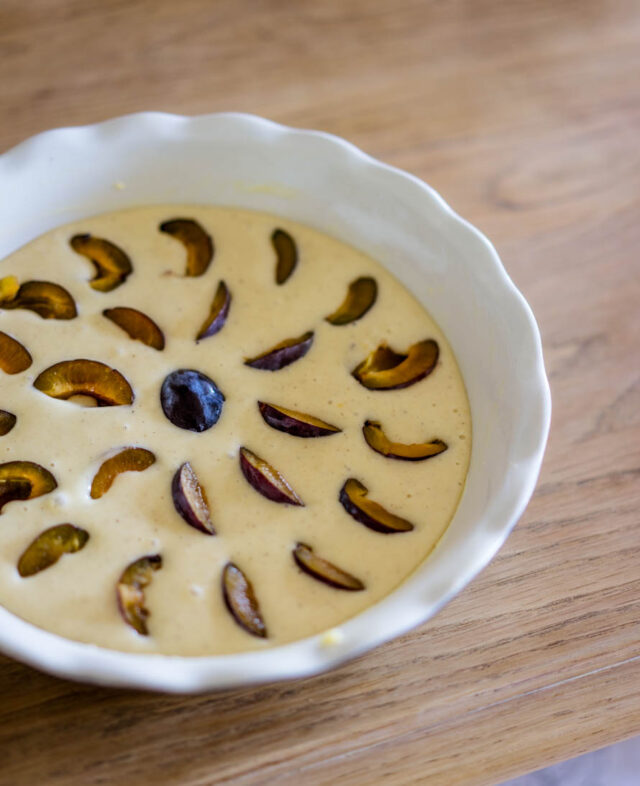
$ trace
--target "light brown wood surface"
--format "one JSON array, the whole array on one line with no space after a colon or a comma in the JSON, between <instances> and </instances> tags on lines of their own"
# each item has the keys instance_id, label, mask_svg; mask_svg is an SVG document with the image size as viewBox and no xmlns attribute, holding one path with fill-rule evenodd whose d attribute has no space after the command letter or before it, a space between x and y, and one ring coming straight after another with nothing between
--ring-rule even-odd
<instances>
[{"instance_id":1,"label":"light brown wood surface","mask_svg":"<svg viewBox=\"0 0 640 786\"><path fill-rule=\"evenodd\" d=\"M307 2L172 0L0 0L0 151L47 127L90 122L146 108L194 114L218 110L251 111L291 125L320 128L342 135L378 157L427 179L455 208L493 238L508 270L531 304L541 325L554 403L552 432L538 491L514 533L490 567L430 623L327 675L294 683L183 698L95 688L53 679L0 656L0 785L5 786L113 784L423 784L447 786L489 784L640 732L640 3L629 0L419 2L415 0L318 0Z\"/></svg>"}]
</instances>

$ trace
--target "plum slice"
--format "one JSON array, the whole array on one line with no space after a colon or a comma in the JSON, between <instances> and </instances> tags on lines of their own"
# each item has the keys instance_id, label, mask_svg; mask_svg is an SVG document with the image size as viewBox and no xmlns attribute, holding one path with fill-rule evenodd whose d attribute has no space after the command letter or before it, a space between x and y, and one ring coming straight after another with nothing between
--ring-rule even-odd
<instances>
[{"instance_id":1,"label":"plum slice","mask_svg":"<svg viewBox=\"0 0 640 786\"><path fill-rule=\"evenodd\" d=\"M145 470L155 463L155 455L150 451L143 448L127 447L103 462L94 477L91 486L90 495L94 500L102 497L111 487L116 477L123 472L132 471L140 472Z\"/></svg>"},{"instance_id":2,"label":"plum slice","mask_svg":"<svg viewBox=\"0 0 640 786\"><path fill-rule=\"evenodd\" d=\"M261 370L276 371L285 367L305 356L311 347L314 337L313 331L308 331L298 337L284 340L268 350L252 358L245 360L245 365Z\"/></svg>"},{"instance_id":3,"label":"plum slice","mask_svg":"<svg viewBox=\"0 0 640 786\"><path fill-rule=\"evenodd\" d=\"M86 395L96 400L98 407L107 406L129 405L134 401L134 395L131 386L121 373L101 362L84 359L76 359L57 363L41 372L33 383L34 387L52 398L65 400L77 395Z\"/></svg>"},{"instance_id":4,"label":"plum slice","mask_svg":"<svg viewBox=\"0 0 640 786\"><path fill-rule=\"evenodd\" d=\"M176 426L183 429L198 432L207 430L217 423L221 415L225 396L211 379L204 374L195 370L179 369L169 374L163 382L160 395L162 408L166 417Z\"/></svg>"},{"instance_id":5,"label":"plum slice","mask_svg":"<svg viewBox=\"0 0 640 786\"><path fill-rule=\"evenodd\" d=\"M0 367L6 374L16 374L24 371L32 365L32 357L26 348L18 341L4 332L0 331Z\"/></svg>"},{"instance_id":6,"label":"plum slice","mask_svg":"<svg viewBox=\"0 0 640 786\"><path fill-rule=\"evenodd\" d=\"M0 515L5 504L14 501L22 501L27 500L31 497L32 485L28 480L20 477L14 477L4 480L0 475Z\"/></svg>"},{"instance_id":7,"label":"plum slice","mask_svg":"<svg viewBox=\"0 0 640 786\"><path fill-rule=\"evenodd\" d=\"M403 460L414 461L422 461L437 455L447 450L447 444L438 438L427 442L406 444L391 441L385 434L380 423L376 421L367 420L363 427L364 438L369 446L375 451L386 457Z\"/></svg>"},{"instance_id":8,"label":"plum slice","mask_svg":"<svg viewBox=\"0 0 640 786\"><path fill-rule=\"evenodd\" d=\"M263 419L270 427L296 437L311 438L326 436L341 432L341 429L337 427L311 415L264 402L258 400L258 408Z\"/></svg>"},{"instance_id":9,"label":"plum slice","mask_svg":"<svg viewBox=\"0 0 640 786\"><path fill-rule=\"evenodd\" d=\"M8 411L0 409L0 436L3 436L9 433L14 427L17 421L17 417L12 413Z\"/></svg>"},{"instance_id":10,"label":"plum slice","mask_svg":"<svg viewBox=\"0 0 640 786\"><path fill-rule=\"evenodd\" d=\"M203 533L209 535L215 535L216 532L211 520L210 509L205 491L200 483L194 470L189 462L185 462L177 470L172 481L172 494L174 505L177 511L188 524Z\"/></svg>"},{"instance_id":11,"label":"plum slice","mask_svg":"<svg viewBox=\"0 0 640 786\"><path fill-rule=\"evenodd\" d=\"M351 574L341 569L330 562L316 555L311 547L302 543L298 543L292 553L296 564L306 573L316 579L335 588L350 591L360 591L365 589L364 583Z\"/></svg>"},{"instance_id":12,"label":"plum slice","mask_svg":"<svg viewBox=\"0 0 640 786\"><path fill-rule=\"evenodd\" d=\"M297 265L298 259L298 252L296 244L291 235L284 230L276 228L271 236L271 241L277 257L275 276L277 285L282 285L287 281L294 271Z\"/></svg>"},{"instance_id":13,"label":"plum slice","mask_svg":"<svg viewBox=\"0 0 640 786\"><path fill-rule=\"evenodd\" d=\"M0 302L11 301L18 293L20 286L17 277L14 275L9 275L0 278Z\"/></svg>"},{"instance_id":14,"label":"plum slice","mask_svg":"<svg viewBox=\"0 0 640 786\"><path fill-rule=\"evenodd\" d=\"M262 638L268 638L267 630L261 614L259 605L251 583L244 573L234 563L230 562L225 565L222 575L222 588L224 600L228 609L238 625L252 635Z\"/></svg>"},{"instance_id":15,"label":"plum slice","mask_svg":"<svg viewBox=\"0 0 640 786\"><path fill-rule=\"evenodd\" d=\"M342 487L339 496L339 500L347 512L356 520L374 531L386 534L391 534L410 531L415 528L410 522L389 512L377 502L367 499L368 489L357 479L349 478Z\"/></svg>"},{"instance_id":16,"label":"plum slice","mask_svg":"<svg viewBox=\"0 0 640 786\"><path fill-rule=\"evenodd\" d=\"M121 285L132 272L133 268L129 256L119 247L107 240L84 233L71 237L70 244L74 251L90 260L96 269L96 276L88 282L93 289L103 292L109 292Z\"/></svg>"},{"instance_id":17,"label":"plum slice","mask_svg":"<svg viewBox=\"0 0 640 786\"><path fill-rule=\"evenodd\" d=\"M379 372L397 367L407 356L396 352L389 347L386 342L382 342L379 346L368 355L366 359L357 366L353 373L355 375L356 371L361 375L365 375L374 372Z\"/></svg>"},{"instance_id":18,"label":"plum slice","mask_svg":"<svg viewBox=\"0 0 640 786\"><path fill-rule=\"evenodd\" d=\"M68 523L64 523L49 528L40 533L25 550L19 559L17 567L20 576L24 578L32 576L54 565L65 554L75 553L83 549L89 538L89 533L85 530Z\"/></svg>"},{"instance_id":19,"label":"plum slice","mask_svg":"<svg viewBox=\"0 0 640 786\"><path fill-rule=\"evenodd\" d=\"M248 483L263 496L275 502L300 506L304 506L304 503L279 471L266 461L244 447L241 447L239 453L241 470Z\"/></svg>"},{"instance_id":20,"label":"plum slice","mask_svg":"<svg viewBox=\"0 0 640 786\"><path fill-rule=\"evenodd\" d=\"M406 354L399 354L383 343L353 370L352 375L365 387L372 390L388 390L408 387L419 381L431 373L437 362L439 354L439 348L437 342L431 338L412 345Z\"/></svg>"},{"instance_id":21,"label":"plum slice","mask_svg":"<svg viewBox=\"0 0 640 786\"><path fill-rule=\"evenodd\" d=\"M118 606L124 621L141 635L148 636L147 618L151 615L145 605L144 589L151 583L153 573L162 568L162 558L160 554L144 556L134 561L127 566L119 578L116 588L116 594Z\"/></svg>"},{"instance_id":22,"label":"plum slice","mask_svg":"<svg viewBox=\"0 0 640 786\"><path fill-rule=\"evenodd\" d=\"M163 332L151 318L139 310L127 307L115 307L103 310L103 315L127 333L131 339L137 340L148 346L157 350L164 350L165 340Z\"/></svg>"},{"instance_id":23,"label":"plum slice","mask_svg":"<svg viewBox=\"0 0 640 786\"><path fill-rule=\"evenodd\" d=\"M225 324L228 316L231 300L231 295L227 286L224 281L220 281L218 286L207 318L202 325L196 337L196 341L212 336L219 332Z\"/></svg>"},{"instance_id":24,"label":"plum slice","mask_svg":"<svg viewBox=\"0 0 640 786\"><path fill-rule=\"evenodd\" d=\"M324 319L333 325L338 326L349 324L356 321L365 315L374 304L377 298L377 283L375 279L371 277L360 277L350 283L347 294L344 300L337 310Z\"/></svg>"},{"instance_id":25,"label":"plum slice","mask_svg":"<svg viewBox=\"0 0 640 786\"><path fill-rule=\"evenodd\" d=\"M66 289L57 284L44 281L28 281L19 286L11 297L4 297L0 288L0 309L20 309L31 310L44 319L70 320L77 316L77 311L74 299Z\"/></svg>"},{"instance_id":26,"label":"plum slice","mask_svg":"<svg viewBox=\"0 0 640 786\"><path fill-rule=\"evenodd\" d=\"M5 504L14 500L24 500L36 498L52 491L57 487L57 483L51 472L40 465L29 461L11 461L0 464L0 513Z\"/></svg>"},{"instance_id":27,"label":"plum slice","mask_svg":"<svg viewBox=\"0 0 640 786\"><path fill-rule=\"evenodd\" d=\"M162 223L159 227L160 231L173 237L183 244L187 252L187 256L185 276L190 277L198 277L205 273L211 262L214 254L214 245L211 237L195 219L177 218Z\"/></svg>"}]
</instances>

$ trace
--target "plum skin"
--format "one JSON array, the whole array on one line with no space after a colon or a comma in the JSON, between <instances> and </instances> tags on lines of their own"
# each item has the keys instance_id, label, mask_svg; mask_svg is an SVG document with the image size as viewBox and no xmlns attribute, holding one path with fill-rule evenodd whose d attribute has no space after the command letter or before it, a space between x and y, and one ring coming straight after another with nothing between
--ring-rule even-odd
<instances>
[{"instance_id":1,"label":"plum skin","mask_svg":"<svg viewBox=\"0 0 640 786\"><path fill-rule=\"evenodd\" d=\"M174 505L177 512L190 526L207 535L215 535L216 531L211 522L209 506L205 492L189 462L181 465L173 476L171 488Z\"/></svg>"},{"instance_id":2,"label":"plum skin","mask_svg":"<svg viewBox=\"0 0 640 786\"><path fill-rule=\"evenodd\" d=\"M232 562L228 562L223 569L221 578L223 598L227 608L238 625L250 634L260 638L267 638L268 634L252 584L240 568Z\"/></svg>"},{"instance_id":3,"label":"plum skin","mask_svg":"<svg viewBox=\"0 0 640 786\"><path fill-rule=\"evenodd\" d=\"M196 432L202 432L210 428L217 423L221 415L225 396L211 379L199 371L187 369L180 369L171 373L164 379L160 393L161 406L166 417L175 425L180 428Z\"/></svg>"},{"instance_id":4,"label":"plum skin","mask_svg":"<svg viewBox=\"0 0 640 786\"><path fill-rule=\"evenodd\" d=\"M343 485L339 494L339 500L347 513L360 523L372 530L384 534L392 534L412 531L415 527L409 521L389 512L378 503L367 498L368 490L362 483L354 478L349 478Z\"/></svg>"},{"instance_id":5,"label":"plum skin","mask_svg":"<svg viewBox=\"0 0 640 786\"><path fill-rule=\"evenodd\" d=\"M277 371L304 357L308 352L313 344L314 336L314 331L308 331L300 337L285 340L268 350L255 357L245 360L245 365L257 369L271 371Z\"/></svg>"},{"instance_id":6,"label":"plum skin","mask_svg":"<svg viewBox=\"0 0 640 786\"><path fill-rule=\"evenodd\" d=\"M305 507L304 503L287 481L282 474L266 461L245 447L241 447L239 452L240 468L247 482L259 493L266 498L277 503L295 505Z\"/></svg>"},{"instance_id":7,"label":"plum skin","mask_svg":"<svg viewBox=\"0 0 640 786\"><path fill-rule=\"evenodd\" d=\"M258 400L258 407L263 420L272 428L296 437L305 438L315 438L340 433L341 429L317 418L298 412L266 403Z\"/></svg>"}]
</instances>

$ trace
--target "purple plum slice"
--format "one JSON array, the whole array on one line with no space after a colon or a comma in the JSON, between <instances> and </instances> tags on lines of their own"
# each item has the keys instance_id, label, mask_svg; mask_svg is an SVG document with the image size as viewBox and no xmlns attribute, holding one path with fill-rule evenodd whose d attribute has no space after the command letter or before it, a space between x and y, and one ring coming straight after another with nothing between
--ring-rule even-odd
<instances>
[{"instance_id":1,"label":"purple plum slice","mask_svg":"<svg viewBox=\"0 0 640 786\"><path fill-rule=\"evenodd\" d=\"M302 543L298 543L292 553L296 564L306 573L317 580L338 589L350 591L360 591L365 589L364 583L351 574L341 569L330 562L316 555L311 547Z\"/></svg>"},{"instance_id":2,"label":"purple plum slice","mask_svg":"<svg viewBox=\"0 0 640 786\"><path fill-rule=\"evenodd\" d=\"M215 535L216 532L211 520L210 510L206 494L189 462L184 462L174 475L172 482L172 494L174 505L177 511L188 524L203 533L209 535Z\"/></svg>"},{"instance_id":3,"label":"purple plum slice","mask_svg":"<svg viewBox=\"0 0 640 786\"><path fill-rule=\"evenodd\" d=\"M264 497L278 503L304 506L304 503L279 471L266 461L243 446L239 453L241 470L248 483Z\"/></svg>"},{"instance_id":4,"label":"purple plum slice","mask_svg":"<svg viewBox=\"0 0 640 786\"><path fill-rule=\"evenodd\" d=\"M360 523L377 532L385 534L392 534L411 531L415 528L410 522L389 512L379 504L367 498L368 490L361 482L351 477L344 484L339 495L339 500L348 514Z\"/></svg>"},{"instance_id":5,"label":"purple plum slice","mask_svg":"<svg viewBox=\"0 0 640 786\"><path fill-rule=\"evenodd\" d=\"M231 295L227 286L224 281L220 281L213 300L208 317L202 325L196 337L196 341L212 336L219 332L226 322L229 312L231 301Z\"/></svg>"},{"instance_id":6,"label":"purple plum slice","mask_svg":"<svg viewBox=\"0 0 640 786\"><path fill-rule=\"evenodd\" d=\"M245 360L245 365L258 369L272 371L277 371L287 366L305 356L311 347L314 338L314 334L311 330L301 336L294 338L284 340L268 350L252 358Z\"/></svg>"},{"instance_id":7,"label":"purple plum slice","mask_svg":"<svg viewBox=\"0 0 640 786\"><path fill-rule=\"evenodd\" d=\"M277 257L275 278L278 285L282 285L287 281L294 271L298 262L298 252L296 244L292 237L285 230L277 229L272 234L271 241Z\"/></svg>"},{"instance_id":8,"label":"purple plum slice","mask_svg":"<svg viewBox=\"0 0 640 786\"><path fill-rule=\"evenodd\" d=\"M341 429L311 415L264 402L258 401L259 410L263 419L270 427L296 437L307 438L313 438L327 436L341 432Z\"/></svg>"},{"instance_id":9,"label":"purple plum slice","mask_svg":"<svg viewBox=\"0 0 640 786\"><path fill-rule=\"evenodd\" d=\"M230 562L225 565L222 575L222 589L225 602L229 611L238 625L250 634L260 638L267 638L267 630L261 614L259 604L255 595L252 584L242 571L234 563Z\"/></svg>"}]
</instances>

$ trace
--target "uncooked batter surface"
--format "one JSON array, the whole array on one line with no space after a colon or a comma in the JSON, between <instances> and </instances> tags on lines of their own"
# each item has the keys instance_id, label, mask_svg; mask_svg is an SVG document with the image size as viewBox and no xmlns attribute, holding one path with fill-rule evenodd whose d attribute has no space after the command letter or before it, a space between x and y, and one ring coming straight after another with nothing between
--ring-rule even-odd
<instances>
[{"instance_id":1,"label":"uncooked batter surface","mask_svg":"<svg viewBox=\"0 0 640 786\"><path fill-rule=\"evenodd\" d=\"M427 557L453 516L463 488L470 455L471 423L464 383L444 335L416 299L377 262L341 242L286 219L248 211L180 205L134 209L88 219L50 231L0 262L0 276L16 275L20 283L34 279L61 283L74 298L79 316L67 321L42 318L29 310L0 310L0 329L27 347L34 361L25 372L10 375L0 371L0 407L17 415L16 427L0 439L0 463L26 459L53 472L58 488L40 497L6 504L0 516L0 604L29 622L65 637L123 651L191 655L230 653L282 644L333 628L390 593ZM132 405L91 408L49 397L32 386L37 375L55 362L85 357L107 363L126 377L136 396ZM166 375L179 368L196 369L211 377L226 397L220 421L201 434L175 427L162 412L159 392ZM432 374L403 390L366 390L350 373L383 340L399 353L429 337L441 348L438 364ZM139 556L160 553L164 564L145 591L149 636L142 636L125 623L116 604L115 586L124 568ZM15 568L22 552L41 531L66 521L88 531L87 546L35 575L23 579ZM134 271L121 286L109 292L95 291L88 283L95 273L91 262L73 251L68 240L77 233L89 233L112 241L129 255ZM353 519L338 501L339 490L347 478L356 477L369 488L369 497L415 525L413 531L389 535L375 532ZM252 582L269 635L265 640L249 634L231 616L221 593L221 571L232 560ZM206 535L187 525L172 503L171 482L177 467L189 460L208 495L216 536ZM176 239L158 231L159 223L177 217L195 218L215 240L215 256L201 277L185 277L185 249ZM237 454L244 445L278 469L305 503L304 507L279 504L260 495L242 475ZM362 427L367 418L381 422L388 437L403 444L441 438L449 449L427 461L399 461L377 454L364 441ZM311 414L343 429L328 437L303 439L269 428L258 411L258 400ZM125 446L140 446L154 452L157 462L143 472L123 472L100 500L89 497L91 481L104 459ZM335 589L300 571L291 555L297 541L311 545L316 553L359 578L367 589L355 593ZM350 325L334 326L323 319L342 303L351 280L372 275L378 283L378 300L364 317ZM135 341L101 314L105 308L134 307L151 317L163 331L167 342L162 352ZM308 330L315 333L307 355L274 373L245 366L243 361ZM299 264L286 284L275 284L275 255L270 238L276 226L288 231L299 248ZM221 332L196 343L195 336L207 314L220 279L233 295L228 318Z\"/></svg>"}]
</instances>

